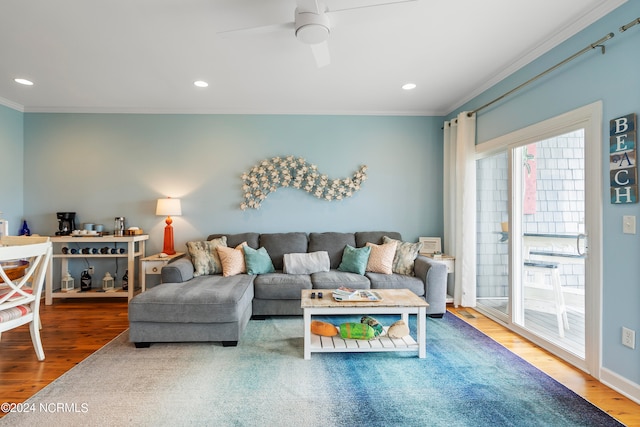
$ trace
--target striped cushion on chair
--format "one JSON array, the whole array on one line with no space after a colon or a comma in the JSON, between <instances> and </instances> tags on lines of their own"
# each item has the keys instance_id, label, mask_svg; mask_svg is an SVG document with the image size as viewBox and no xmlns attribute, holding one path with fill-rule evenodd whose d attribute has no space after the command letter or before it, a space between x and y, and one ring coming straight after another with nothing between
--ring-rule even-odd
<instances>
[{"instance_id":1,"label":"striped cushion on chair","mask_svg":"<svg viewBox=\"0 0 640 427\"><path fill-rule=\"evenodd\" d=\"M0 301L12 301L20 298L24 298L25 297L14 290L15 289L9 288L0 288ZM32 289L28 288L24 288L23 291L28 294L32 294ZM9 293L13 293L9 297L9 298L5 300L5 296L9 294Z\"/></svg>"},{"instance_id":2,"label":"striped cushion on chair","mask_svg":"<svg viewBox=\"0 0 640 427\"><path fill-rule=\"evenodd\" d=\"M27 315L32 312L31 307L27 305L22 305L14 307L1 311L0 312L0 323L7 322Z\"/></svg>"}]
</instances>

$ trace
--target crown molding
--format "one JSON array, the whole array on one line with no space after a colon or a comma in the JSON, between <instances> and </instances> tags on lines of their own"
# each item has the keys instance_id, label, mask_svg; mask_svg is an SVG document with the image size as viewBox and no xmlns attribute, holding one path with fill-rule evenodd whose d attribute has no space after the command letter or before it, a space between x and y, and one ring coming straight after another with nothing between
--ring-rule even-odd
<instances>
[{"instance_id":1,"label":"crown molding","mask_svg":"<svg viewBox=\"0 0 640 427\"><path fill-rule=\"evenodd\" d=\"M21 112L25 112L25 110L24 106L14 102L1 97L0 98L0 104L18 111Z\"/></svg>"},{"instance_id":2,"label":"crown molding","mask_svg":"<svg viewBox=\"0 0 640 427\"><path fill-rule=\"evenodd\" d=\"M464 97L455 102L447 109L448 111L445 116L451 114L459 108L483 93L507 77L516 72L567 40L605 16L628 1L626 0L610 0L600 3L567 26L561 31L549 38L505 68L499 73L471 92Z\"/></svg>"}]
</instances>

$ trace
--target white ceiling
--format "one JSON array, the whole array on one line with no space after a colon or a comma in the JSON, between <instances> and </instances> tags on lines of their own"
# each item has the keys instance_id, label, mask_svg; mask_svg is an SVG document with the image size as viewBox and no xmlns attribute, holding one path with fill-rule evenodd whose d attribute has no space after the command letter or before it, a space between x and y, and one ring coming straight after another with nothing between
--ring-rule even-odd
<instances>
[{"instance_id":1,"label":"white ceiling","mask_svg":"<svg viewBox=\"0 0 640 427\"><path fill-rule=\"evenodd\" d=\"M311 50L295 38L293 30L222 38L217 32L293 21L295 0L1 0L0 5L0 103L25 112L220 113L444 115L620 5L624 0L422 0L393 5L352 10L333 15L329 42L331 65L317 69ZM323 0L330 10L397 0ZM22 86L13 81L17 76L33 80L34 86ZM206 80L210 87L203 89L192 86L195 80ZM418 84L414 91L400 90L406 81Z\"/></svg>"}]
</instances>

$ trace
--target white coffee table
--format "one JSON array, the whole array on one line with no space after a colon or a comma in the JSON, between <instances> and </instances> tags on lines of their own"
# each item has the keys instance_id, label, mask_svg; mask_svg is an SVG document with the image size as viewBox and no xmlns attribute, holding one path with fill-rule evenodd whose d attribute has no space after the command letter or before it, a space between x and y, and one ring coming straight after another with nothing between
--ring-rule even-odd
<instances>
[{"instance_id":1,"label":"white coffee table","mask_svg":"<svg viewBox=\"0 0 640 427\"><path fill-rule=\"evenodd\" d=\"M302 290L301 299L304 321L304 359L311 359L311 352L374 352L397 351L417 351L419 358L426 358L426 310L428 303L407 289L379 289L373 290L382 297L381 301L373 302L369 301L361 302L344 301L339 303L332 298L332 290L317 290ZM385 336L371 340L342 339L339 335L332 337L323 337L310 333L312 315L375 315L379 314L400 314L403 321L409 326L409 315L414 313L417 317L417 337L408 336L401 339L392 339ZM318 292L323 292L323 299L317 298ZM316 298L311 298L312 292L316 294Z\"/></svg>"}]
</instances>

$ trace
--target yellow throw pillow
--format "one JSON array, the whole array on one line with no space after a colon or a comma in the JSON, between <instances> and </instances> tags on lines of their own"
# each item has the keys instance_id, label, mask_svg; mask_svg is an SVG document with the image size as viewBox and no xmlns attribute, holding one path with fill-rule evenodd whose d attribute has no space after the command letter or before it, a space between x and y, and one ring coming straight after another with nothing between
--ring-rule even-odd
<instances>
[{"instance_id":1,"label":"yellow throw pillow","mask_svg":"<svg viewBox=\"0 0 640 427\"><path fill-rule=\"evenodd\" d=\"M367 241L366 246L371 247L371 250L366 269L366 271L375 272L373 273L391 274L393 273L392 268L397 245L397 242L393 241L382 245L378 245L368 242Z\"/></svg>"},{"instance_id":2,"label":"yellow throw pillow","mask_svg":"<svg viewBox=\"0 0 640 427\"><path fill-rule=\"evenodd\" d=\"M227 277L239 274L246 273L246 266L242 247L248 243L243 242L234 248L220 246L216 247L221 263L223 276Z\"/></svg>"},{"instance_id":3,"label":"yellow throw pillow","mask_svg":"<svg viewBox=\"0 0 640 427\"><path fill-rule=\"evenodd\" d=\"M325 322L312 320L311 325L311 333L322 336L326 336L330 337L338 334L338 329L332 324Z\"/></svg>"}]
</instances>

